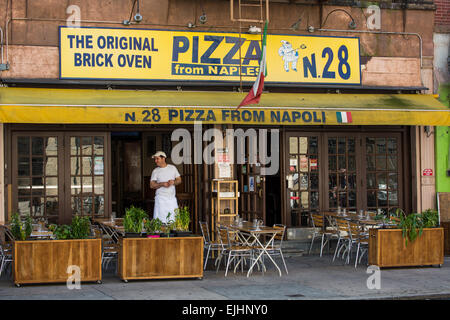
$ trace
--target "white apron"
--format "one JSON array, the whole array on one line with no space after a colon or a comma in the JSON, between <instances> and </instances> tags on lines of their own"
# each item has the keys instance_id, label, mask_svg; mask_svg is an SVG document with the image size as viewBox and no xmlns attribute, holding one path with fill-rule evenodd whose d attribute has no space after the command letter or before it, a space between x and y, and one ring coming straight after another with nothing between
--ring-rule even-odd
<instances>
[{"instance_id":1,"label":"white apron","mask_svg":"<svg viewBox=\"0 0 450 320\"><path fill-rule=\"evenodd\" d=\"M164 223L166 223L167 216L170 211L171 214L169 218L171 220L175 220L175 211L178 207L177 201L176 197L165 197L160 195L156 195L158 196L155 196L155 201L153 218L158 218Z\"/></svg>"}]
</instances>

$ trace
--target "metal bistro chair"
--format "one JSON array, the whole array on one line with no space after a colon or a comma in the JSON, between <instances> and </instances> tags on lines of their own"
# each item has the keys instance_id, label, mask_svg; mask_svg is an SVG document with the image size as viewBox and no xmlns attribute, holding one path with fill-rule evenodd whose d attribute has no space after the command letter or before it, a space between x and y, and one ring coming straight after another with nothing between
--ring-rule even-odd
<instances>
[{"instance_id":1,"label":"metal bistro chair","mask_svg":"<svg viewBox=\"0 0 450 320\"><path fill-rule=\"evenodd\" d=\"M234 273L235 273L237 268L241 263L241 269L243 272L243 265L245 262L245 258L253 259L253 247L242 245L236 241L237 237L237 233L228 229L228 228L221 226L218 229L218 237L220 242L222 246L222 250L220 255L220 259L218 264L216 274L220 266L220 263L223 256L227 257L226 267L225 274L225 278L227 275L230 264L234 259L235 264ZM240 260L236 263L237 258Z\"/></svg>"},{"instance_id":2,"label":"metal bistro chair","mask_svg":"<svg viewBox=\"0 0 450 320\"><path fill-rule=\"evenodd\" d=\"M332 238L338 239L339 237L337 230L334 226L325 228L325 221L324 217L320 214L310 214L312 223L314 230L312 237L309 253L310 254L312 249L315 238L321 237L320 257L322 257L323 249L327 243L329 244Z\"/></svg>"},{"instance_id":3,"label":"metal bistro chair","mask_svg":"<svg viewBox=\"0 0 450 320\"><path fill-rule=\"evenodd\" d=\"M204 271L206 268L210 252L213 251L218 251L222 250L222 245L217 241L212 241L210 235L208 225L206 222L202 221L199 222L204 242L204 249L208 251L207 252L205 259L204 266Z\"/></svg>"},{"instance_id":4,"label":"metal bistro chair","mask_svg":"<svg viewBox=\"0 0 450 320\"><path fill-rule=\"evenodd\" d=\"M348 245L347 243L349 240L349 229L350 229L348 221L344 219L340 218L335 218L336 227L338 228L338 240L335 251L332 261L333 263L335 260L336 256L339 256L340 252L343 248L347 249ZM346 250L344 250L343 257L345 254Z\"/></svg>"},{"instance_id":5,"label":"metal bistro chair","mask_svg":"<svg viewBox=\"0 0 450 320\"><path fill-rule=\"evenodd\" d=\"M360 224L342 219L336 219L337 225L339 229L339 237L338 242L333 260L333 262L337 254L339 257L339 252L344 248L345 248L343 252L342 256L343 260L346 254L347 256L345 261L346 265L350 263L352 249L356 243L357 245L360 232Z\"/></svg>"},{"instance_id":6,"label":"metal bistro chair","mask_svg":"<svg viewBox=\"0 0 450 320\"><path fill-rule=\"evenodd\" d=\"M118 256L118 244L114 242L112 238L108 234L104 234L103 230L97 226L91 225L91 232L98 238L102 240L102 268L106 270L111 262L111 261L116 260L117 262ZM116 270L117 272L117 267Z\"/></svg>"},{"instance_id":7,"label":"metal bistro chair","mask_svg":"<svg viewBox=\"0 0 450 320\"><path fill-rule=\"evenodd\" d=\"M117 263L119 247L118 249L119 244L118 244L102 239L102 269L103 267L106 271L107 270L109 265L112 261L116 261ZM115 271L117 271L117 267L116 265Z\"/></svg>"},{"instance_id":8,"label":"metal bistro chair","mask_svg":"<svg viewBox=\"0 0 450 320\"><path fill-rule=\"evenodd\" d=\"M13 261L12 256L12 252L10 251L5 250L3 245L0 244L0 277L5 267Z\"/></svg>"},{"instance_id":9,"label":"metal bistro chair","mask_svg":"<svg viewBox=\"0 0 450 320\"><path fill-rule=\"evenodd\" d=\"M366 253L368 253L369 245L369 233L367 229L362 225L359 225L359 231L357 237L357 248L355 262L355 267L356 269L358 263L361 263L362 256ZM361 255L360 256L358 255L361 251ZM359 256L359 261L358 262L358 258Z\"/></svg>"}]
</instances>

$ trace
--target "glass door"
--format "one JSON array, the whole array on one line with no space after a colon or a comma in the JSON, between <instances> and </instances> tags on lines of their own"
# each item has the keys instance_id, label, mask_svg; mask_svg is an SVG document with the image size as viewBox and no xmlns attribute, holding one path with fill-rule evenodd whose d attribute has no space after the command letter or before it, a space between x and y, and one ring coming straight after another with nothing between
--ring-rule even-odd
<instances>
[{"instance_id":1,"label":"glass door","mask_svg":"<svg viewBox=\"0 0 450 320\"><path fill-rule=\"evenodd\" d=\"M288 154L286 166L287 170L286 182L287 188L287 212L291 219L291 226L308 226L309 213L318 213L320 209L320 199L319 195L320 181L319 167L320 163L319 135L296 134L292 133L287 135L287 142Z\"/></svg>"},{"instance_id":2,"label":"glass door","mask_svg":"<svg viewBox=\"0 0 450 320\"><path fill-rule=\"evenodd\" d=\"M327 148L328 164L327 168L328 176L328 210L336 211L339 207L348 211L355 212L360 205L357 196L358 192L357 175L357 145L359 145L359 138L350 136L341 136L331 134L327 136Z\"/></svg>"},{"instance_id":3,"label":"glass door","mask_svg":"<svg viewBox=\"0 0 450 320\"><path fill-rule=\"evenodd\" d=\"M69 165L70 172L66 172L66 185L71 189L67 191L66 200L66 209L71 216L76 215L89 216L95 218L106 216L105 206L108 202L106 198L107 191L106 189L107 183L106 146L107 136L103 133L82 133L66 135L66 145L70 146L66 152L66 160Z\"/></svg>"},{"instance_id":4,"label":"glass door","mask_svg":"<svg viewBox=\"0 0 450 320\"><path fill-rule=\"evenodd\" d=\"M62 167L62 136L57 134L35 133L36 134L24 133L13 134L12 141L13 160L12 164L13 190L13 212L18 212L21 216L29 214L34 218L41 218L54 223L58 218L58 214L60 210L60 197L62 193L62 184L60 179Z\"/></svg>"},{"instance_id":5,"label":"glass door","mask_svg":"<svg viewBox=\"0 0 450 320\"><path fill-rule=\"evenodd\" d=\"M398 208L403 206L402 191L401 183L402 179L401 160L402 155L400 139L400 135L390 134L392 135L368 135L362 140L365 147L365 164L366 206L368 210L387 215L395 212Z\"/></svg>"},{"instance_id":6,"label":"glass door","mask_svg":"<svg viewBox=\"0 0 450 320\"><path fill-rule=\"evenodd\" d=\"M29 214L34 218L42 218L52 223L70 223L73 215L84 215L94 217L103 217L109 215L110 210L108 185L109 187L108 158L109 133L81 133L73 134L58 132L53 133L43 132L14 132L12 136L12 210L23 216Z\"/></svg>"}]
</instances>

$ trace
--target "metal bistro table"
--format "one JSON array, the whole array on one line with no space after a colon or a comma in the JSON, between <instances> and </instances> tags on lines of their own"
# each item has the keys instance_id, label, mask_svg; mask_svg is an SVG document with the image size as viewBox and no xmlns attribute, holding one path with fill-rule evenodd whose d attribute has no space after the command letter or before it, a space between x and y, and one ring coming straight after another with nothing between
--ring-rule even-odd
<instances>
[{"instance_id":1,"label":"metal bistro table","mask_svg":"<svg viewBox=\"0 0 450 320\"><path fill-rule=\"evenodd\" d=\"M98 223L102 229L106 234L110 236L114 243L118 243L119 241L120 235L121 237L124 233L124 227L121 225L116 225L117 219L113 220L109 219L94 219L94 222Z\"/></svg>"},{"instance_id":2,"label":"metal bistro table","mask_svg":"<svg viewBox=\"0 0 450 320\"><path fill-rule=\"evenodd\" d=\"M256 244L259 249L259 254L253 262L250 267L247 273L247 278L251 274L253 269L256 264L260 261L263 254L266 254L278 270L280 276L282 275L281 271L279 267L269 253L267 249L275 237L278 233L282 232L282 230L266 226L255 227L252 222L244 221L243 220L242 224L236 224L233 222L230 224L222 224L225 226L240 233L241 233L240 238L246 245L253 246ZM270 237L264 244L260 241L261 235L266 235ZM241 236L243 235L248 235L248 237Z\"/></svg>"},{"instance_id":3,"label":"metal bistro table","mask_svg":"<svg viewBox=\"0 0 450 320\"><path fill-rule=\"evenodd\" d=\"M344 214L342 213L340 214L336 212L323 212L321 213L325 216L339 218L350 221L359 223L365 225L374 227L379 226L382 224L380 220L376 220L369 216L365 215L361 216L357 214L349 213Z\"/></svg>"}]
</instances>

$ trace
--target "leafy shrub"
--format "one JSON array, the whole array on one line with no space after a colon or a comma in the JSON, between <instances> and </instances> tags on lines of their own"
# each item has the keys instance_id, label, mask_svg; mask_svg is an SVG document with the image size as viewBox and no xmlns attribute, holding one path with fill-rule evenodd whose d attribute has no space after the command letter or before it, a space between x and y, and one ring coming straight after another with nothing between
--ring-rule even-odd
<instances>
[{"instance_id":1,"label":"leafy shrub","mask_svg":"<svg viewBox=\"0 0 450 320\"><path fill-rule=\"evenodd\" d=\"M423 227L426 228L432 228L438 226L439 222L439 219L437 210L428 209L423 212L422 213L422 217Z\"/></svg>"},{"instance_id":2,"label":"leafy shrub","mask_svg":"<svg viewBox=\"0 0 450 320\"><path fill-rule=\"evenodd\" d=\"M150 233L154 233L161 230L163 224L161 220L158 218L153 218L155 219L148 220L146 221L145 226L146 230Z\"/></svg>"},{"instance_id":3,"label":"leafy shrub","mask_svg":"<svg viewBox=\"0 0 450 320\"><path fill-rule=\"evenodd\" d=\"M22 222L19 214L15 213L12 217L11 224L11 232L16 240L23 241L31 235L32 231L32 220L30 215L29 214L25 216L25 222Z\"/></svg>"},{"instance_id":4,"label":"leafy shrub","mask_svg":"<svg viewBox=\"0 0 450 320\"><path fill-rule=\"evenodd\" d=\"M56 238L56 239L60 240L73 239L85 239L89 237L90 233L90 222L89 217L74 216L72 220L71 225L56 225L54 224L49 226L49 230L51 230Z\"/></svg>"},{"instance_id":5,"label":"leafy shrub","mask_svg":"<svg viewBox=\"0 0 450 320\"><path fill-rule=\"evenodd\" d=\"M189 209L186 205L185 207L175 209L175 229L181 231L187 231L189 228L190 218L190 214Z\"/></svg>"},{"instance_id":6,"label":"leafy shrub","mask_svg":"<svg viewBox=\"0 0 450 320\"><path fill-rule=\"evenodd\" d=\"M131 206L131 208L127 208L123 222L123 224L125 232L128 232L139 233L142 231L142 227L144 219L148 219L148 215L143 209L134 207L135 206Z\"/></svg>"},{"instance_id":7,"label":"leafy shrub","mask_svg":"<svg viewBox=\"0 0 450 320\"><path fill-rule=\"evenodd\" d=\"M397 210L397 217L400 221L396 224L398 228L402 229L402 235L405 240L405 245L408 245L408 241L413 242L416 238L421 236L423 232L423 228L430 228L437 227L439 220L437 210L428 209L421 213L412 213L407 215L401 210Z\"/></svg>"}]
</instances>

